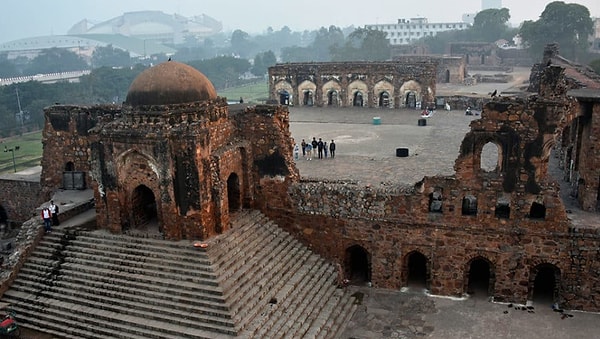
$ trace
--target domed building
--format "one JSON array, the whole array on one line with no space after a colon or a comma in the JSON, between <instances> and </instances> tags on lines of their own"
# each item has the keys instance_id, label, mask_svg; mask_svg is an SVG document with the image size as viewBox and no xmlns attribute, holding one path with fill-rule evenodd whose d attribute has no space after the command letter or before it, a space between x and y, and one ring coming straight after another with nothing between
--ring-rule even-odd
<instances>
[{"instance_id":1,"label":"domed building","mask_svg":"<svg viewBox=\"0 0 600 339\"><path fill-rule=\"evenodd\" d=\"M218 97L214 86L201 72L183 63L168 61L145 70L131 84L124 104L120 106L83 107L77 106L54 106L47 109L46 115L50 125L45 130L48 135L43 151L63 155L59 164L46 163L42 176L46 187L65 187L65 173L81 173L84 182L94 190L98 226L114 233L129 233L146 232L158 234L167 239L205 239L228 229L230 214L242 208L252 207L255 200L255 171L284 176L297 173L292 164L288 112L274 106L254 107L235 105L230 108L225 99ZM87 156L79 159L68 145L89 143L89 147L83 147ZM55 130L63 130L63 140L57 140ZM62 178L52 173L64 173ZM286 124L274 126L282 120ZM289 144L289 147L272 146Z\"/></svg>"}]
</instances>

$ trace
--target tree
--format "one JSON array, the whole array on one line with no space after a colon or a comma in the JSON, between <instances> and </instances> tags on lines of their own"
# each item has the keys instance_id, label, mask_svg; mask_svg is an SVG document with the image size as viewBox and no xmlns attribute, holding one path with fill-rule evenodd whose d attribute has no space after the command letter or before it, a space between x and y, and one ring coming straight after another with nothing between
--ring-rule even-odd
<instances>
[{"instance_id":1,"label":"tree","mask_svg":"<svg viewBox=\"0 0 600 339\"><path fill-rule=\"evenodd\" d=\"M249 52L252 45L251 43L249 34L241 30L237 29L232 33L231 40L231 48L233 53L238 56L243 57L247 57Z\"/></svg>"},{"instance_id":2,"label":"tree","mask_svg":"<svg viewBox=\"0 0 600 339\"><path fill-rule=\"evenodd\" d=\"M254 75L258 76L262 76L268 72L268 68L276 64L277 60L275 54L269 50L269 51L257 54L254 59L254 64L251 71Z\"/></svg>"},{"instance_id":3,"label":"tree","mask_svg":"<svg viewBox=\"0 0 600 339\"><path fill-rule=\"evenodd\" d=\"M588 9L584 6L577 4L566 4L561 1L556 1L548 4L538 20L524 22L519 31L520 37L530 46L530 52L534 55L541 55L546 44L556 42L560 45L561 54L568 58L576 60L586 51L588 42L588 37L593 31L593 23Z\"/></svg>"},{"instance_id":4,"label":"tree","mask_svg":"<svg viewBox=\"0 0 600 339\"><path fill-rule=\"evenodd\" d=\"M321 27L317 32L312 44L311 45L314 53L312 61L331 61L331 50L339 47L343 45L345 40L344 34L340 28L332 25L328 28Z\"/></svg>"},{"instance_id":5,"label":"tree","mask_svg":"<svg viewBox=\"0 0 600 339\"><path fill-rule=\"evenodd\" d=\"M391 49L389 43L386 37L386 33L382 31L369 28L358 28L349 35L343 47L339 48L332 47L332 59L335 61L382 61L390 59Z\"/></svg>"},{"instance_id":6,"label":"tree","mask_svg":"<svg viewBox=\"0 0 600 339\"><path fill-rule=\"evenodd\" d=\"M94 68L107 66L110 67L127 67L131 65L131 59L129 53L121 49L113 48L112 44L105 47L97 47L94 51L92 57L92 64Z\"/></svg>"},{"instance_id":7,"label":"tree","mask_svg":"<svg viewBox=\"0 0 600 339\"><path fill-rule=\"evenodd\" d=\"M473 25L471 29L475 32L481 41L489 42L493 42L503 37L503 33L508 29L507 23L510 18L509 9L505 8L500 9L487 9L480 12L475 16Z\"/></svg>"},{"instance_id":8,"label":"tree","mask_svg":"<svg viewBox=\"0 0 600 339\"><path fill-rule=\"evenodd\" d=\"M188 64L203 73L212 83L217 89L227 88L236 85L240 83L239 76L250 70L250 64L249 60L227 56L222 56L211 59L191 61Z\"/></svg>"}]
</instances>

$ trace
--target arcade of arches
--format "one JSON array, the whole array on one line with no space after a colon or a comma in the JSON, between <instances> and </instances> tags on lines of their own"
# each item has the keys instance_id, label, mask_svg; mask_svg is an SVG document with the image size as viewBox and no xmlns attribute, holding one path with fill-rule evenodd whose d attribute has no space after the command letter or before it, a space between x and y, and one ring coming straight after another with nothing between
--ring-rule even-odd
<instances>
[{"instance_id":1,"label":"arcade of arches","mask_svg":"<svg viewBox=\"0 0 600 339\"><path fill-rule=\"evenodd\" d=\"M358 62L336 63L302 63L280 64L269 68L269 83L270 99L282 105L331 107L371 107L394 108L414 108L420 105L430 105L434 104L437 62L420 60L412 62Z\"/></svg>"}]
</instances>

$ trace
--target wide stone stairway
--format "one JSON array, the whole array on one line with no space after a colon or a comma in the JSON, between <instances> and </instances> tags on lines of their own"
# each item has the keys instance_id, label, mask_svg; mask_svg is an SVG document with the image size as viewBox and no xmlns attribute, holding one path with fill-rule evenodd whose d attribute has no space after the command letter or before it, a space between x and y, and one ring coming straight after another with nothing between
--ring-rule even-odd
<instances>
[{"instance_id":1,"label":"wide stone stairway","mask_svg":"<svg viewBox=\"0 0 600 339\"><path fill-rule=\"evenodd\" d=\"M337 269L314 253L257 211L242 211L237 214L230 231L206 241L207 248L194 247L191 241L174 242L148 238L112 235L106 232L60 228L46 235L23 266L11 287L3 296L1 301L11 303L22 326L50 333L61 338L336 338L355 311L354 298L345 290L336 287Z\"/></svg>"}]
</instances>

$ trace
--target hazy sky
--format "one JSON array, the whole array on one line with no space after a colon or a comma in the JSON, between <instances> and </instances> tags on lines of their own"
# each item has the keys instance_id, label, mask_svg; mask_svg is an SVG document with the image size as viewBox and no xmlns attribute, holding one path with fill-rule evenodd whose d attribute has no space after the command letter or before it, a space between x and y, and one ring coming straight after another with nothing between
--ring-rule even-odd
<instances>
[{"instance_id":1,"label":"hazy sky","mask_svg":"<svg viewBox=\"0 0 600 339\"><path fill-rule=\"evenodd\" d=\"M241 29L249 33L262 33L270 26L277 30L286 25L295 31L333 25L343 27L353 25L359 27L368 24L395 23L400 18L426 17L431 22L460 22L463 13L474 13L481 10L481 0L419 0L415 1L397 0L360 1L355 0L162 0L2 0L0 4L3 14L0 23L0 43L22 38L36 36L65 34L74 24L83 19L98 23L120 15L125 12L145 10L160 10L169 14L177 13L186 16L205 14L222 22L225 30ZM502 0L502 6L510 9L511 18L510 22L516 25L525 20L537 20L545 7L551 1L531 0ZM600 17L600 0L595 0L563 1L569 3L578 3L587 7L593 17Z\"/></svg>"}]
</instances>

